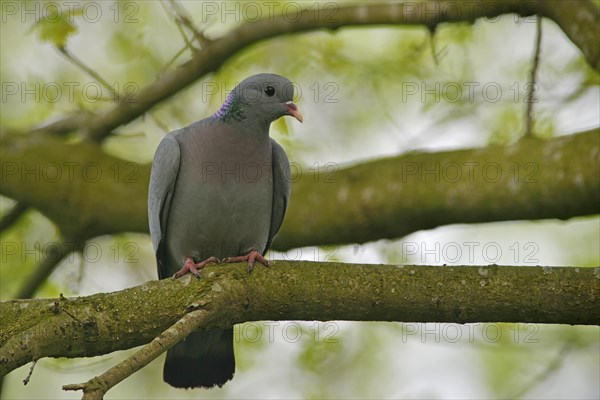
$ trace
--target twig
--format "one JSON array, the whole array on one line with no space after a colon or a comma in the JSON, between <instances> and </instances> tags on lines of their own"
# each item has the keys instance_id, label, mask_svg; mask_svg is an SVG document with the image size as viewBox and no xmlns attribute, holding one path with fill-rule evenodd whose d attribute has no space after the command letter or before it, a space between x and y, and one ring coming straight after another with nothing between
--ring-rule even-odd
<instances>
[{"instance_id":1,"label":"twig","mask_svg":"<svg viewBox=\"0 0 600 400\"><path fill-rule=\"evenodd\" d=\"M176 18L177 25L182 25L189 29L193 33L194 37L199 44L203 47L211 41L207 38L206 38L204 34L196 28L185 8L180 5L176 0L168 0L171 6L171 10ZM194 48L190 45L191 50L195 50Z\"/></svg>"},{"instance_id":2,"label":"twig","mask_svg":"<svg viewBox=\"0 0 600 400\"><path fill-rule=\"evenodd\" d=\"M80 245L73 242L68 242L62 241L56 246L50 247L45 257L38 265L29 280L25 282L25 283L18 292L15 297L19 299L31 298L37 290L46 280L63 258L80 247Z\"/></svg>"},{"instance_id":3,"label":"twig","mask_svg":"<svg viewBox=\"0 0 600 400\"><path fill-rule=\"evenodd\" d=\"M22 202L17 202L0 220L0 232L5 230L12 226L22 215L28 209L28 205Z\"/></svg>"},{"instance_id":4,"label":"twig","mask_svg":"<svg viewBox=\"0 0 600 400\"><path fill-rule=\"evenodd\" d=\"M181 55L188 49L188 45L187 44L179 50L163 67L161 71L166 72Z\"/></svg>"},{"instance_id":5,"label":"twig","mask_svg":"<svg viewBox=\"0 0 600 400\"><path fill-rule=\"evenodd\" d=\"M198 50L193 47L193 46L187 35L183 29L183 25L180 18L178 16L173 7L169 8L164 0L160 2L160 3L166 13L174 14L175 18L175 23L177 27L179 32L183 39L185 43L185 45L182 52L181 50L176 53L176 55L167 65L171 64L174 60L178 58L186 49L190 49L192 53Z\"/></svg>"},{"instance_id":6,"label":"twig","mask_svg":"<svg viewBox=\"0 0 600 400\"><path fill-rule=\"evenodd\" d=\"M105 80L95 71L91 68L86 65L74 55L67 50L66 47L57 47L58 51L65 56L65 58L81 69L97 81L103 86L110 91L114 90L109 83Z\"/></svg>"},{"instance_id":7,"label":"twig","mask_svg":"<svg viewBox=\"0 0 600 400\"><path fill-rule=\"evenodd\" d=\"M23 380L23 384L26 385L29 383L31 377L35 366L37 362L37 359L33 359L32 362L32 364L29 372L25 379Z\"/></svg>"},{"instance_id":8,"label":"twig","mask_svg":"<svg viewBox=\"0 0 600 400\"><path fill-rule=\"evenodd\" d=\"M533 377L530 382L529 382L516 393L508 397L516 399L524 397L527 393L537 385L543 382L549 378L551 374L557 370L562 364L565 356L570 349L571 346L570 343L566 343L558 352L551 361L550 361L545 369Z\"/></svg>"},{"instance_id":9,"label":"twig","mask_svg":"<svg viewBox=\"0 0 600 400\"><path fill-rule=\"evenodd\" d=\"M63 307L64 308L60 308L59 311L63 311L64 312L74 320L82 325L85 325L84 322L83 322L76 317L70 312L68 311Z\"/></svg>"},{"instance_id":10,"label":"twig","mask_svg":"<svg viewBox=\"0 0 600 400\"><path fill-rule=\"evenodd\" d=\"M439 66L439 60L435 42L435 36L437 25L429 25L427 26L428 30L429 41L429 45L431 52L431 53L435 66Z\"/></svg>"},{"instance_id":11,"label":"twig","mask_svg":"<svg viewBox=\"0 0 600 400\"><path fill-rule=\"evenodd\" d=\"M536 23L536 38L533 63L530 73L529 86L526 100L527 104L526 115L526 124L525 137L532 138L533 122L534 117L533 114L533 103L538 101L534 97L535 89L537 85L536 76L539 65L542 33L542 17L538 15Z\"/></svg>"},{"instance_id":12,"label":"twig","mask_svg":"<svg viewBox=\"0 0 600 400\"><path fill-rule=\"evenodd\" d=\"M174 324L153 340L127 359L116 365L111 368L102 375L95 377L85 383L64 385L63 390L67 391L80 390L84 391L83 400L102 399L105 393L117 384L142 368L158 357L161 354L182 340L190 333L199 327L205 320L209 313L205 310L195 310L185 315Z\"/></svg>"},{"instance_id":13,"label":"twig","mask_svg":"<svg viewBox=\"0 0 600 400\"><path fill-rule=\"evenodd\" d=\"M452 22L469 21L483 17L490 18L504 14L517 12L522 16L534 15L537 11L531 2L520 3L504 2L495 2L496 7L477 7L475 13L465 12L458 13L458 18L441 17L437 15L418 11L405 14L397 3L365 5L342 7L336 10L335 18L326 18L327 13L322 13L316 21L314 13L302 13L301 17L292 24L287 18L281 17L243 24L220 38L209 41L190 61L141 90L139 96L144 102L128 103L120 103L89 120L78 115L48 124L43 130L63 135L83 126L91 126L90 136L101 138L109 135L116 127L128 123L137 118L158 103L164 101L207 74L217 70L240 50L259 41L286 34L299 33L319 29L335 29L345 26L393 24L404 25L431 25L430 18L442 22ZM597 46L586 46L587 37L594 37L599 18L597 14L577 13L573 15L574 23L564 24L566 17L564 13L552 12L555 7L554 2L548 2L542 10L544 15L549 15L582 51L592 67L600 69L598 65ZM581 5L595 11L595 5L591 2L586 2ZM583 31L591 33L583 36L575 33ZM422 8L431 6L423 3Z\"/></svg>"},{"instance_id":14,"label":"twig","mask_svg":"<svg viewBox=\"0 0 600 400\"><path fill-rule=\"evenodd\" d=\"M155 123L158 127L162 129L165 134L169 133L171 131L168 126L164 123L156 116L151 112L149 112L148 115Z\"/></svg>"}]
</instances>

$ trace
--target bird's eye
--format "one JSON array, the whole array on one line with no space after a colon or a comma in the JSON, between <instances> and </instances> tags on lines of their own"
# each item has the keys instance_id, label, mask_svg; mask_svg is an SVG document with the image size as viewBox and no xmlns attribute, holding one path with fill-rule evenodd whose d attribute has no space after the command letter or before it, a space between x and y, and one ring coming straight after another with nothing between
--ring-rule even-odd
<instances>
[{"instance_id":1,"label":"bird's eye","mask_svg":"<svg viewBox=\"0 0 600 400\"><path fill-rule=\"evenodd\" d=\"M275 90L273 86L266 86L264 90L265 94L269 97L271 97L275 94Z\"/></svg>"}]
</instances>

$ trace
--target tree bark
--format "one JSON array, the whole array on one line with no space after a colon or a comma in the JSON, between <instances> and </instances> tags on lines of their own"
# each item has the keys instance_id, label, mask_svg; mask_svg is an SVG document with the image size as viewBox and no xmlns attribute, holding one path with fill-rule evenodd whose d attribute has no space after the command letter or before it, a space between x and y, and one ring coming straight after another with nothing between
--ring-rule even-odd
<instances>
[{"instance_id":1,"label":"tree bark","mask_svg":"<svg viewBox=\"0 0 600 400\"><path fill-rule=\"evenodd\" d=\"M78 357L99 355L140 345L149 342L192 310L204 310L208 313L203 319L203 328L227 327L247 321L268 320L337 320L471 323L476 322L514 322L600 325L600 268L487 266L443 266L361 265L331 263L274 261L271 269L257 268L251 275L246 272L245 265L211 266L202 271L202 280L189 275L177 280L152 281L136 287L120 291L70 299L13 300L0 303L0 375L4 374L32 360L47 357Z\"/></svg>"},{"instance_id":2,"label":"tree bark","mask_svg":"<svg viewBox=\"0 0 600 400\"><path fill-rule=\"evenodd\" d=\"M546 140L524 139L513 145L430 153L418 152L363 163L355 166L342 168L334 164L322 164L318 171L292 164L290 173L293 191L289 208L282 228L273 245L278 250L315 245L361 243L386 238L398 238L415 231L449 224L557 218L563 219L600 213L600 167L597 162L600 151L599 128L588 132ZM104 153L99 145L86 141L69 145L53 135L19 135L6 139L0 151L2 183L0 193L33 206L57 224L67 240L83 241L101 235L122 232L147 232L147 194L150 166L137 164Z\"/></svg>"}]
</instances>

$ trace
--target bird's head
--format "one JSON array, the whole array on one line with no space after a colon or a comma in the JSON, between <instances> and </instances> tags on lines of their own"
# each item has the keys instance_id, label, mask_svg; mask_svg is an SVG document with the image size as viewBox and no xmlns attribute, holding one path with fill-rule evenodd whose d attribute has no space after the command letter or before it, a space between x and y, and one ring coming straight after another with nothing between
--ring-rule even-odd
<instances>
[{"instance_id":1,"label":"bird's head","mask_svg":"<svg viewBox=\"0 0 600 400\"><path fill-rule=\"evenodd\" d=\"M234 88L215 116L224 121L233 120L246 121L250 118L255 122L263 122L270 123L283 116L288 115L292 116L302 123L304 117L296 105L293 101L294 91L294 86L288 79L279 75L265 73L252 76L244 80Z\"/></svg>"}]
</instances>

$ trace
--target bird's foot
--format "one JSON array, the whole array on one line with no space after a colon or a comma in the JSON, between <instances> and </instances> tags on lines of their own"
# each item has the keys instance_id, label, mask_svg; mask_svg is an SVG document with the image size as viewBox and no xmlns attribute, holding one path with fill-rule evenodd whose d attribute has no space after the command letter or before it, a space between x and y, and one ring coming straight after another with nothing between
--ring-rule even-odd
<instances>
[{"instance_id":1,"label":"bird's foot","mask_svg":"<svg viewBox=\"0 0 600 400\"><path fill-rule=\"evenodd\" d=\"M198 270L203 268L209 263L219 263L219 259L213 256L199 263L194 263L191 257L187 257L183 266L178 272L173 275L173 279L176 279L188 273L192 273L194 275L198 278L200 278L200 274L199 274Z\"/></svg>"},{"instance_id":2,"label":"bird's foot","mask_svg":"<svg viewBox=\"0 0 600 400\"><path fill-rule=\"evenodd\" d=\"M234 263L238 262L247 261L248 262L247 267L248 272L251 273L254 268L255 261L257 261L265 267L269 267L269 263L267 259L262 255L258 252L253 250L247 254L243 256L229 257L225 258L221 261L225 263Z\"/></svg>"}]
</instances>

